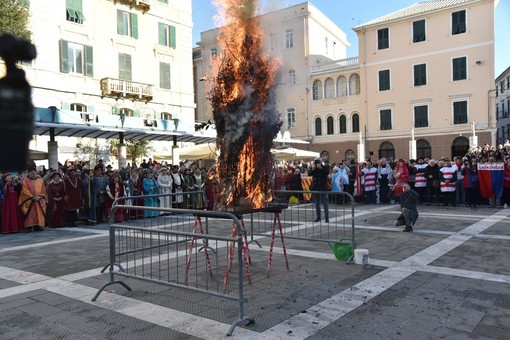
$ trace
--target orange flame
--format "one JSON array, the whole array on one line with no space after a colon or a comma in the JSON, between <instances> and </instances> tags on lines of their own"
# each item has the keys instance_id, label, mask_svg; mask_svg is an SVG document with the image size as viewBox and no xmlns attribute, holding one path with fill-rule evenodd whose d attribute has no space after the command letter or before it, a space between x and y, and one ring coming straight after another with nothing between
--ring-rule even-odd
<instances>
[{"instance_id":1,"label":"orange flame","mask_svg":"<svg viewBox=\"0 0 510 340\"><path fill-rule=\"evenodd\" d=\"M218 160L218 174L220 181L220 191L214 208L224 210L235 209L260 208L271 198L272 156L270 150L273 145L272 141L278 132L281 125L280 119L275 107L274 93L272 89L279 64L262 51L262 32L257 18L253 18L259 1L253 0L216 0L215 3L219 8L221 23L225 25L220 30L218 41L223 52L214 65L217 70L210 96L217 133L217 149L221 151Z\"/></svg>"}]
</instances>

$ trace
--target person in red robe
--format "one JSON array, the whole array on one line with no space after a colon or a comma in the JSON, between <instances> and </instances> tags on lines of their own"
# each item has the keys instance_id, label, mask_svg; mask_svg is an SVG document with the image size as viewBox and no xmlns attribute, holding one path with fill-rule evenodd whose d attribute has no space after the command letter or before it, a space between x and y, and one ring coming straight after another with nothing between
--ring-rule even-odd
<instances>
[{"instance_id":1,"label":"person in red robe","mask_svg":"<svg viewBox=\"0 0 510 340\"><path fill-rule=\"evenodd\" d=\"M53 173L51 179L46 188L47 195L48 199L48 208L46 212L46 225L50 227L55 228L62 227L66 225L64 205L64 200L65 190L64 183L62 179L62 174L58 171Z\"/></svg>"},{"instance_id":2,"label":"person in red robe","mask_svg":"<svg viewBox=\"0 0 510 340\"><path fill-rule=\"evenodd\" d=\"M409 172L409 171L408 167L406 163L403 159L399 159L397 163L397 165L394 171L394 176L395 183L394 183L396 187L395 194L398 195L402 193L403 189L402 184L408 184Z\"/></svg>"},{"instance_id":3,"label":"person in red robe","mask_svg":"<svg viewBox=\"0 0 510 340\"><path fill-rule=\"evenodd\" d=\"M24 223L26 231L29 232L33 230L38 231L43 231L45 224L45 217L47 201L47 197L46 188L42 179L39 175L35 167L31 167L28 172L28 177L23 179L22 184L21 191L18 204L25 219L25 223Z\"/></svg>"},{"instance_id":4,"label":"person in red robe","mask_svg":"<svg viewBox=\"0 0 510 340\"><path fill-rule=\"evenodd\" d=\"M82 208L82 194L81 179L77 175L76 168L72 167L67 170L66 175L64 181L64 186L65 190L64 195L64 209L66 217L68 227L76 227L76 223L78 219L78 210Z\"/></svg>"},{"instance_id":5,"label":"person in red robe","mask_svg":"<svg viewBox=\"0 0 510 340\"><path fill-rule=\"evenodd\" d=\"M18 206L19 194L21 187L21 183L18 177L10 173L5 173L3 176L3 181L4 185L3 190L3 200L1 210L1 233L11 233L25 230L23 218L20 210Z\"/></svg>"},{"instance_id":6,"label":"person in red robe","mask_svg":"<svg viewBox=\"0 0 510 340\"><path fill-rule=\"evenodd\" d=\"M125 197L125 192L121 177L119 173L114 173L111 178L110 182L106 189L107 197L105 208L105 216L110 218L110 212L113 204L116 199L120 198ZM120 222L125 220L125 213L123 209L116 209L114 215L114 222ZM117 204L126 204L122 201Z\"/></svg>"}]
</instances>

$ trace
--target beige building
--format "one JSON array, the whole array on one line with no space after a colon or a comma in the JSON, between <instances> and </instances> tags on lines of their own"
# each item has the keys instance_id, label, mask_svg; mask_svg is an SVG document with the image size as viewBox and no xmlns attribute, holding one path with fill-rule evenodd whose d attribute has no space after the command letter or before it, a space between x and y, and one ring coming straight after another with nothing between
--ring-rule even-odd
<instances>
[{"instance_id":1,"label":"beige building","mask_svg":"<svg viewBox=\"0 0 510 340\"><path fill-rule=\"evenodd\" d=\"M336 60L346 58L346 50L349 45L346 39L346 34L325 15L310 3L304 3L259 16L264 36L265 50L272 56L280 60L281 66L276 87L277 95L276 109L280 112L283 121L282 132L289 131L292 137L311 140L313 135L310 112L312 112L311 89L310 75L312 68ZM216 39L219 29L202 32L199 47L194 49L194 67L196 83L196 119L200 122L206 122L212 118L211 106L207 98L213 75L213 60L221 56L221 51Z\"/></svg>"},{"instance_id":2,"label":"beige building","mask_svg":"<svg viewBox=\"0 0 510 340\"><path fill-rule=\"evenodd\" d=\"M496 107L497 129L497 138L496 140L497 144L503 144L510 140L510 66L505 71L500 74L496 79L496 87L495 91L496 95Z\"/></svg>"},{"instance_id":3,"label":"beige building","mask_svg":"<svg viewBox=\"0 0 510 340\"><path fill-rule=\"evenodd\" d=\"M113 131L124 131L127 126L140 130L138 135L129 134L137 139L146 138L150 140L172 141L171 131L194 132L194 109L192 50L192 13L191 0L176 1L160 0L65 0L55 1L31 0L30 5L32 40L37 49L38 56L32 63L22 65L33 88L33 102L35 107L46 108L53 106L57 109L58 123L95 128L94 130L76 129L73 136L62 130L54 131L53 136L49 137L50 129L36 129L36 135L30 147L50 152L50 164L70 158L79 140L73 137L62 139L58 135L68 136L95 137L91 145L101 145L108 134L99 134L96 130ZM111 155L108 148L101 157L108 159ZM170 149L173 143L165 143ZM120 138L118 133L112 138Z\"/></svg>"}]
</instances>

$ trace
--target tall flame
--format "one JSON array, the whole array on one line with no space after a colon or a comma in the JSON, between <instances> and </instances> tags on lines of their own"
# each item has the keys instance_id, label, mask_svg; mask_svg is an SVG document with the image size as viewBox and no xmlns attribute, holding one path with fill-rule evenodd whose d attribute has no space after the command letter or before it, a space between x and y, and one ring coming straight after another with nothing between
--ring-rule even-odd
<instances>
[{"instance_id":1,"label":"tall flame","mask_svg":"<svg viewBox=\"0 0 510 340\"><path fill-rule=\"evenodd\" d=\"M262 51L262 31L258 20L254 17L258 4L257 0L215 0L220 14L216 19L223 25L218 36L218 42L223 51L215 64L215 75L210 97L217 134L217 148L220 152L217 166L220 188L220 192L215 203L215 208L222 210L261 208L271 197L272 157L271 150L274 138L277 134L282 123L275 107L275 95L274 91L275 77L279 64Z\"/></svg>"}]
</instances>

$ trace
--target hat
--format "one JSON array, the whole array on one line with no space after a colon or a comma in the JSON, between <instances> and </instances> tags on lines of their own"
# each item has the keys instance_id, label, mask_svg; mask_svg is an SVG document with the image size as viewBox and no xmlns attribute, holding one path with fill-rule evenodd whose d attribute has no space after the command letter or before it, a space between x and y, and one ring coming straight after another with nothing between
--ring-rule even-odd
<instances>
[{"instance_id":1,"label":"hat","mask_svg":"<svg viewBox=\"0 0 510 340\"><path fill-rule=\"evenodd\" d=\"M169 169L167 167L163 167L159 170L162 171L166 171Z\"/></svg>"},{"instance_id":2,"label":"hat","mask_svg":"<svg viewBox=\"0 0 510 340\"><path fill-rule=\"evenodd\" d=\"M5 181L7 177L8 176L12 174L9 172L7 172L2 175L2 180Z\"/></svg>"},{"instance_id":3,"label":"hat","mask_svg":"<svg viewBox=\"0 0 510 340\"><path fill-rule=\"evenodd\" d=\"M55 175L57 175L61 177L62 179L62 173L59 171L55 171L51 176L51 178L55 177Z\"/></svg>"},{"instance_id":4,"label":"hat","mask_svg":"<svg viewBox=\"0 0 510 340\"><path fill-rule=\"evenodd\" d=\"M29 167L28 169L29 173L31 171L37 171L36 167L32 166L33 167Z\"/></svg>"},{"instance_id":5,"label":"hat","mask_svg":"<svg viewBox=\"0 0 510 340\"><path fill-rule=\"evenodd\" d=\"M99 169L101 169L102 171L103 167L103 166L98 164L98 166L97 164L94 168L94 172L95 171Z\"/></svg>"},{"instance_id":6,"label":"hat","mask_svg":"<svg viewBox=\"0 0 510 340\"><path fill-rule=\"evenodd\" d=\"M111 169L112 167L110 164L106 166L107 169Z\"/></svg>"}]
</instances>

